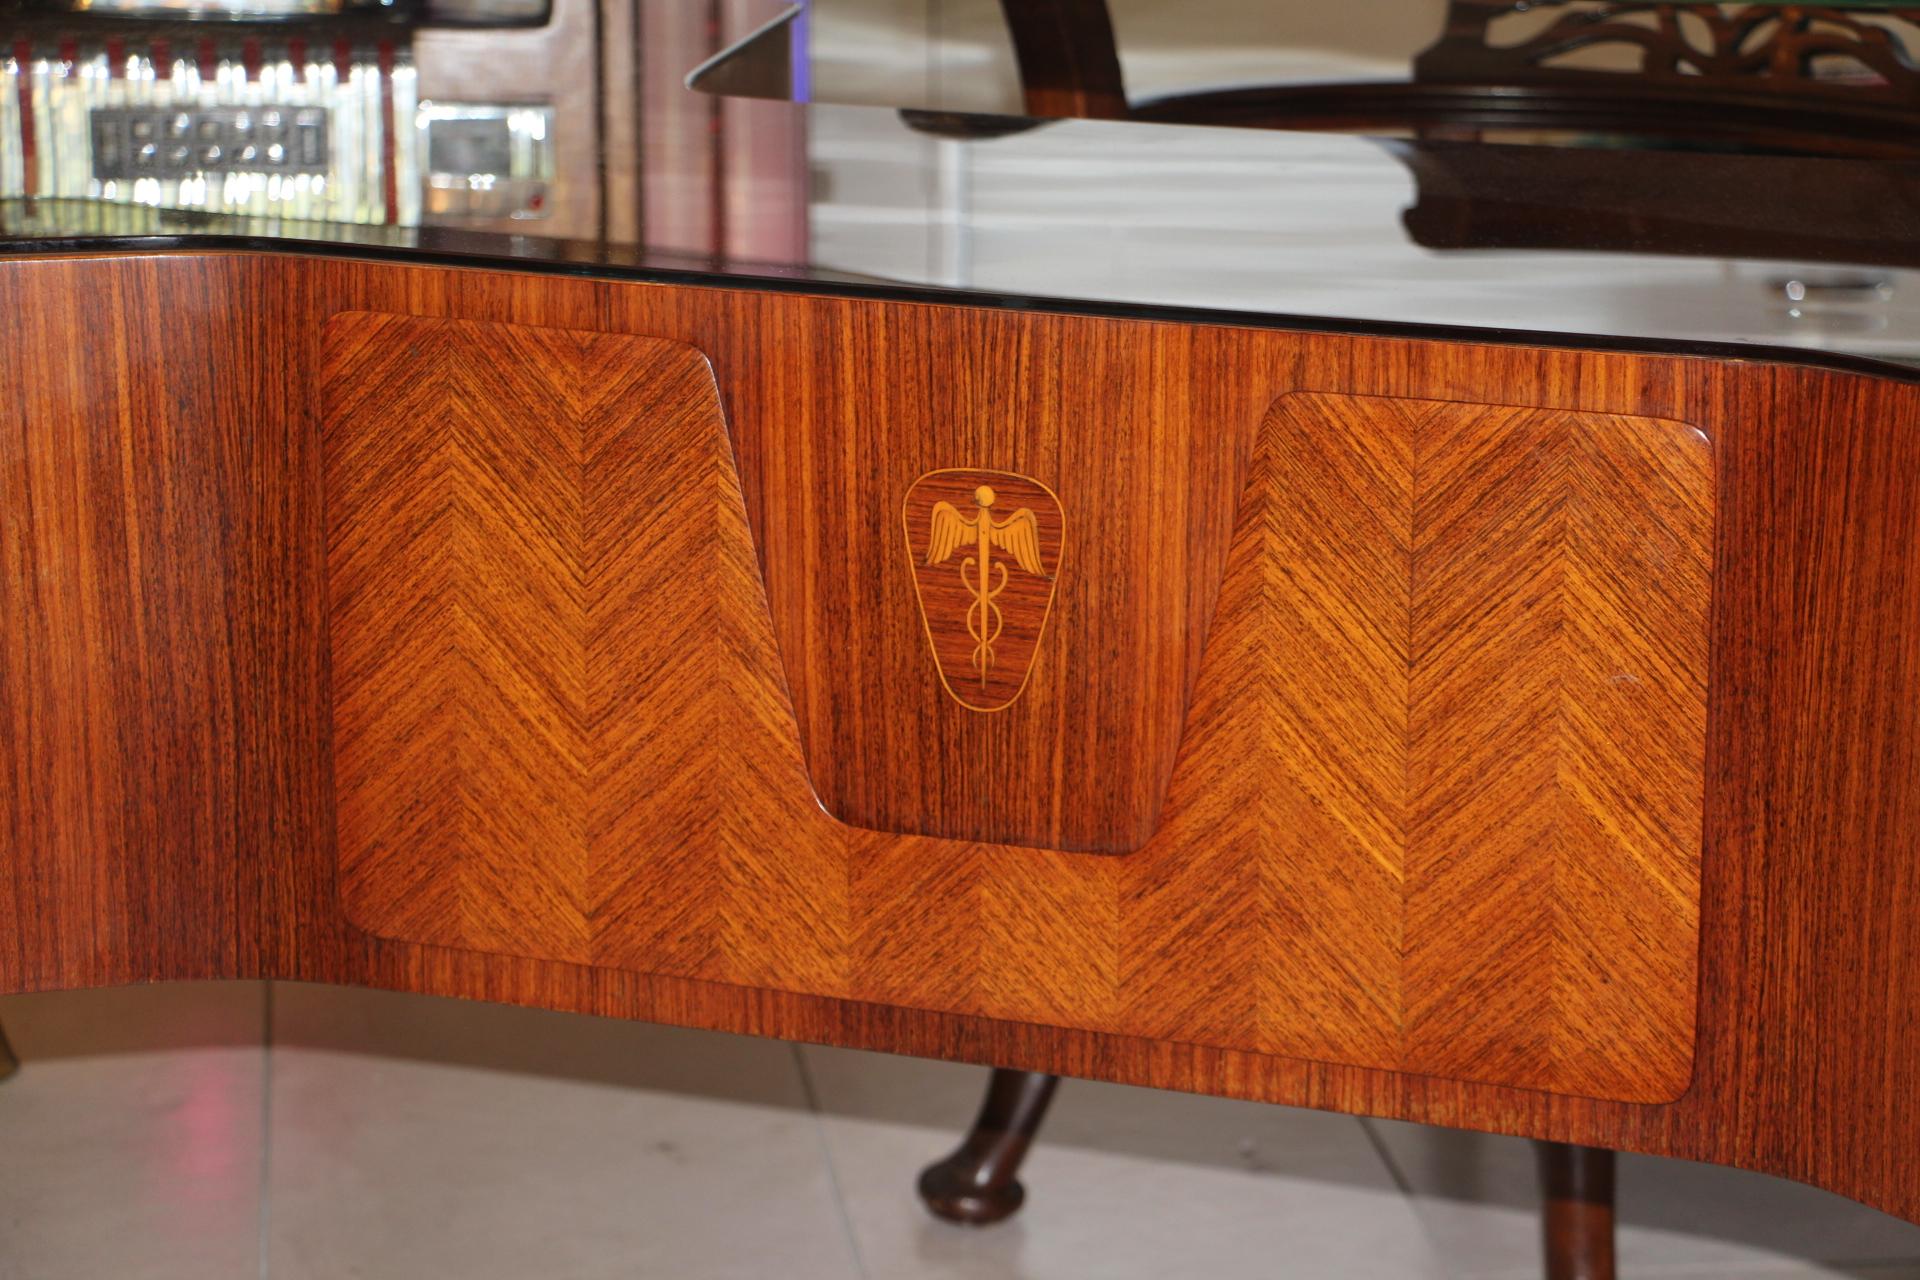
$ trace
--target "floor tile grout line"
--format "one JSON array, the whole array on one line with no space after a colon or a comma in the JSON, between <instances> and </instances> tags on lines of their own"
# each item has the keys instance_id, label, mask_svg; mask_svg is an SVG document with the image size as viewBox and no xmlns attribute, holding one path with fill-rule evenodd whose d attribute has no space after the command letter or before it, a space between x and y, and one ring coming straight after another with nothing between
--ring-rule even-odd
<instances>
[{"instance_id":1,"label":"floor tile grout line","mask_svg":"<svg viewBox=\"0 0 1920 1280\"><path fill-rule=\"evenodd\" d=\"M814 1126L829 1184L849 1252L859 1280L870 1280L870 1273L865 1262L825 1126L825 1118L819 1103L818 1094L801 1044L795 1043L789 1046L795 1063L803 1094Z\"/></svg>"},{"instance_id":2,"label":"floor tile grout line","mask_svg":"<svg viewBox=\"0 0 1920 1280\"><path fill-rule=\"evenodd\" d=\"M258 1273L261 1280L269 1279L272 1201L270 1181L272 1151L274 982L267 980L262 982L262 1066L259 1195Z\"/></svg>"}]
</instances>

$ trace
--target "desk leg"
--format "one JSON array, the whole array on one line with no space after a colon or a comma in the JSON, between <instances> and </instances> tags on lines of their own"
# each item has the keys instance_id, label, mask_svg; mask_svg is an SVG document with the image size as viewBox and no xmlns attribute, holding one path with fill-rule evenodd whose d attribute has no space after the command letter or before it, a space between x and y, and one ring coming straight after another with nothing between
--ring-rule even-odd
<instances>
[{"instance_id":1,"label":"desk leg","mask_svg":"<svg viewBox=\"0 0 1920 1280\"><path fill-rule=\"evenodd\" d=\"M918 1183L919 1194L930 1211L941 1219L969 1225L984 1225L1004 1220L1020 1208L1026 1194L1016 1175L1041 1123L1058 1081L1058 1076L996 1068L975 1123L958 1150L922 1171Z\"/></svg>"},{"instance_id":2,"label":"desk leg","mask_svg":"<svg viewBox=\"0 0 1920 1280\"><path fill-rule=\"evenodd\" d=\"M1615 1155L1609 1150L1550 1142L1538 1142L1544 1209L1545 1280L1615 1280Z\"/></svg>"},{"instance_id":3,"label":"desk leg","mask_svg":"<svg viewBox=\"0 0 1920 1280\"><path fill-rule=\"evenodd\" d=\"M0 1026L0 1080L4 1080L16 1071L19 1064L4 1033L4 1028Z\"/></svg>"}]
</instances>

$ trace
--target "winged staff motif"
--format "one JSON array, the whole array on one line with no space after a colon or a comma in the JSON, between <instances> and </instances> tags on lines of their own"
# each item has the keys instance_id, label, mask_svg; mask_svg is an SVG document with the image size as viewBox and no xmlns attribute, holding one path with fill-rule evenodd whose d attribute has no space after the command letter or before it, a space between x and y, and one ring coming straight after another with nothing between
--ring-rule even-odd
<instances>
[{"instance_id":1,"label":"winged staff motif","mask_svg":"<svg viewBox=\"0 0 1920 1280\"><path fill-rule=\"evenodd\" d=\"M972 598L966 617L967 631L975 643L971 661L984 689L995 659L995 644L1004 626L996 599L1009 581L1006 561L992 559L995 547L1007 553L1023 572L1043 577L1037 518L1031 509L1022 507L1003 519L997 519L991 510L998 497L990 486L980 485L974 492L975 513L966 516L952 503L942 500L932 507L926 565L944 563L963 547L974 548L959 564L960 577Z\"/></svg>"}]
</instances>

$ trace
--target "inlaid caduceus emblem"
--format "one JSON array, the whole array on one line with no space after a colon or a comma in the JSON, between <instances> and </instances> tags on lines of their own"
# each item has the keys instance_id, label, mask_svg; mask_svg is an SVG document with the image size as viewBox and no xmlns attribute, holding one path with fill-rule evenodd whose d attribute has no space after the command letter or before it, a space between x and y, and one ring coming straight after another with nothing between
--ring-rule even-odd
<instances>
[{"instance_id":1,"label":"inlaid caduceus emblem","mask_svg":"<svg viewBox=\"0 0 1920 1280\"><path fill-rule=\"evenodd\" d=\"M983 693L995 661L995 645L1004 627L1004 615L997 601L1009 580L1006 561L993 561L992 552L996 546L1008 552L1026 574L1041 575L1037 520L1031 508L1023 507L1000 519L993 510L998 495L990 485L979 485L973 494L974 514L963 515L953 503L939 500L932 509L926 565L946 563L963 544L974 551L960 562L959 573L972 598L966 614L966 628L974 643L971 661Z\"/></svg>"},{"instance_id":2,"label":"inlaid caduceus emblem","mask_svg":"<svg viewBox=\"0 0 1920 1280\"><path fill-rule=\"evenodd\" d=\"M962 705L982 712L1002 709L1020 695L1030 675L1051 606L1062 532L1061 512L1057 497L1037 480L1013 473L971 470L929 472L910 489L904 507L908 546L924 627L944 688Z\"/></svg>"}]
</instances>

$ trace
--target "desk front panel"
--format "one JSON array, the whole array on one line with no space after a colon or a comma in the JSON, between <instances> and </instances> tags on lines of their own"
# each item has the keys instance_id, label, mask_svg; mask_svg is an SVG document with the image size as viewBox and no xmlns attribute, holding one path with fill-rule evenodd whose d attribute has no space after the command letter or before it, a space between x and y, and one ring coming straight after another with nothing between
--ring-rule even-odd
<instances>
[{"instance_id":1,"label":"desk front panel","mask_svg":"<svg viewBox=\"0 0 1920 1280\"><path fill-rule=\"evenodd\" d=\"M1912 703L1898 694L1920 614L1905 486L1920 403L1906 384L1840 372L1673 357L1434 342L256 255L9 262L0 283L22 324L2 369L21 422L6 458L5 863L0 985L12 989L225 974L354 981L963 1058L1725 1160L1806 1177L1912 1214L1920 1204L1893 1155L1920 1115L1893 1081L1914 1034L1889 1001L1914 990Z\"/></svg>"}]
</instances>

